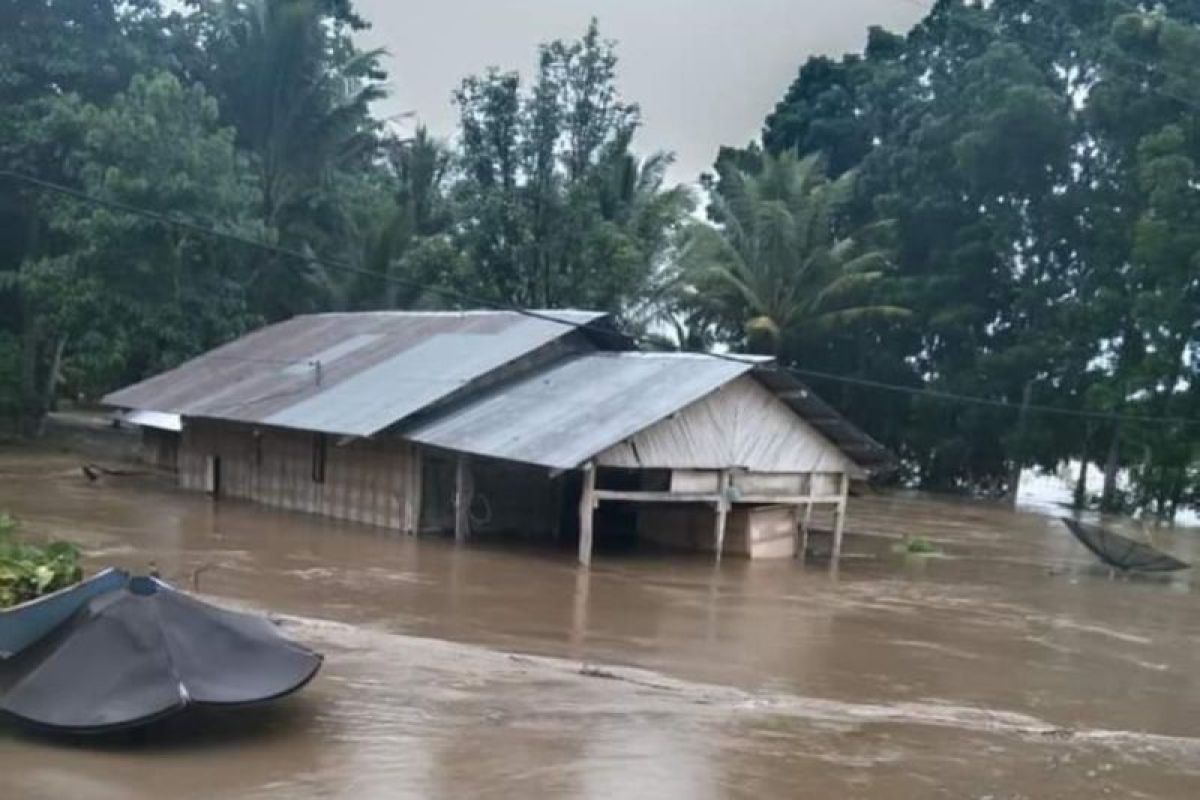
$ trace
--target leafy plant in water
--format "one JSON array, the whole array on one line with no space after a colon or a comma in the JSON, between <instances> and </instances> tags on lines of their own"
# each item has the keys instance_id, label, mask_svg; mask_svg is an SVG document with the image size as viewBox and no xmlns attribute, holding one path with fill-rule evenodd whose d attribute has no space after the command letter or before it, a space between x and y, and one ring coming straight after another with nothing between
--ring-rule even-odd
<instances>
[{"instance_id":1,"label":"leafy plant in water","mask_svg":"<svg viewBox=\"0 0 1200 800\"><path fill-rule=\"evenodd\" d=\"M4 608L39 597L78 582L82 577L79 550L75 545L64 541L54 541L42 546L19 542L15 539L16 521L6 513L0 513L0 608Z\"/></svg>"},{"instance_id":2,"label":"leafy plant in water","mask_svg":"<svg viewBox=\"0 0 1200 800\"><path fill-rule=\"evenodd\" d=\"M936 555L941 553L940 549L930 540L922 536L910 537L906 536L900 544L895 547L896 551L911 555Z\"/></svg>"}]
</instances>

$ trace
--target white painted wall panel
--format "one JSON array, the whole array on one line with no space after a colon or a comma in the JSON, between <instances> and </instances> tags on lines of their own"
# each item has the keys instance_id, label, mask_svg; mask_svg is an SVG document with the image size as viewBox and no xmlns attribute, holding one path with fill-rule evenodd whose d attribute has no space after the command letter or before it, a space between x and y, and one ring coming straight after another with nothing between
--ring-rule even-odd
<instances>
[{"instance_id":1,"label":"white painted wall panel","mask_svg":"<svg viewBox=\"0 0 1200 800\"><path fill-rule=\"evenodd\" d=\"M718 469L739 467L758 472L859 472L839 450L754 378L747 375L733 381L711 394L601 454L596 460L602 466L686 469Z\"/></svg>"},{"instance_id":2,"label":"white painted wall panel","mask_svg":"<svg viewBox=\"0 0 1200 800\"><path fill-rule=\"evenodd\" d=\"M671 474L670 491L678 493L716 493L719 489L720 473L713 471L687 470L674 470Z\"/></svg>"}]
</instances>

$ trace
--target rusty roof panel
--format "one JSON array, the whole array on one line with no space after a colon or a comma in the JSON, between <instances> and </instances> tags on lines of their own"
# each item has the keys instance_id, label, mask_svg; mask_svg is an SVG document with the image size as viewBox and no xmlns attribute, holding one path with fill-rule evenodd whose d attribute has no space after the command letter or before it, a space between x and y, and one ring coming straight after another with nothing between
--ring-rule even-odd
<instances>
[{"instance_id":1,"label":"rusty roof panel","mask_svg":"<svg viewBox=\"0 0 1200 800\"><path fill-rule=\"evenodd\" d=\"M271 425L346 435L371 436L512 361L571 333L573 325L589 325L606 316L595 312L557 310L547 313L571 326L514 312L384 312L308 315L263 328L157 376L106 396L103 402L116 407Z\"/></svg>"}]
</instances>

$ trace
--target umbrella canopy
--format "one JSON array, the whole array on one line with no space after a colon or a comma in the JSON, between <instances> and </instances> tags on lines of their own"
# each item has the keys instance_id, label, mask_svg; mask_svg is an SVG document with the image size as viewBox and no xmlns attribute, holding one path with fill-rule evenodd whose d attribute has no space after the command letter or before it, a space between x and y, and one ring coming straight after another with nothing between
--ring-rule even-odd
<instances>
[{"instance_id":1,"label":"umbrella canopy","mask_svg":"<svg viewBox=\"0 0 1200 800\"><path fill-rule=\"evenodd\" d=\"M0 664L0 710L38 726L70 732L99 732L142 724L176 713L193 704L232 705L271 700L298 690L314 676L322 662L321 656L282 637L274 624L264 618L217 608L187 595L152 577L133 577L122 587L94 598L51 633Z\"/></svg>"},{"instance_id":2,"label":"umbrella canopy","mask_svg":"<svg viewBox=\"0 0 1200 800\"><path fill-rule=\"evenodd\" d=\"M1130 538L1101 527L1063 518L1063 522L1075 537L1107 565L1123 570L1154 572L1166 572L1187 569L1190 565L1145 543Z\"/></svg>"},{"instance_id":3,"label":"umbrella canopy","mask_svg":"<svg viewBox=\"0 0 1200 800\"><path fill-rule=\"evenodd\" d=\"M94 597L120 588L128 583L130 576L125 571L109 568L90 578L37 599L31 600L0 612L0 659L9 658L44 636L55 627L69 618Z\"/></svg>"}]
</instances>

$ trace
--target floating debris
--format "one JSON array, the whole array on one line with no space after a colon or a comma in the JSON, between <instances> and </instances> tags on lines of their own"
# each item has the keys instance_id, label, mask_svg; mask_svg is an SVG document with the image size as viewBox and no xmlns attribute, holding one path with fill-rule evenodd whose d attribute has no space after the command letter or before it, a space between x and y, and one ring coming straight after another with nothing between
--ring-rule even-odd
<instances>
[{"instance_id":1,"label":"floating debris","mask_svg":"<svg viewBox=\"0 0 1200 800\"><path fill-rule=\"evenodd\" d=\"M321 666L322 656L284 638L267 618L223 609L200 601L155 578L109 571L68 593L50 596L0 616L0 638L24 645L0 663L0 711L34 726L65 733L97 733L143 725L178 713L193 705L234 706L273 700L297 691L309 682Z\"/></svg>"}]
</instances>

